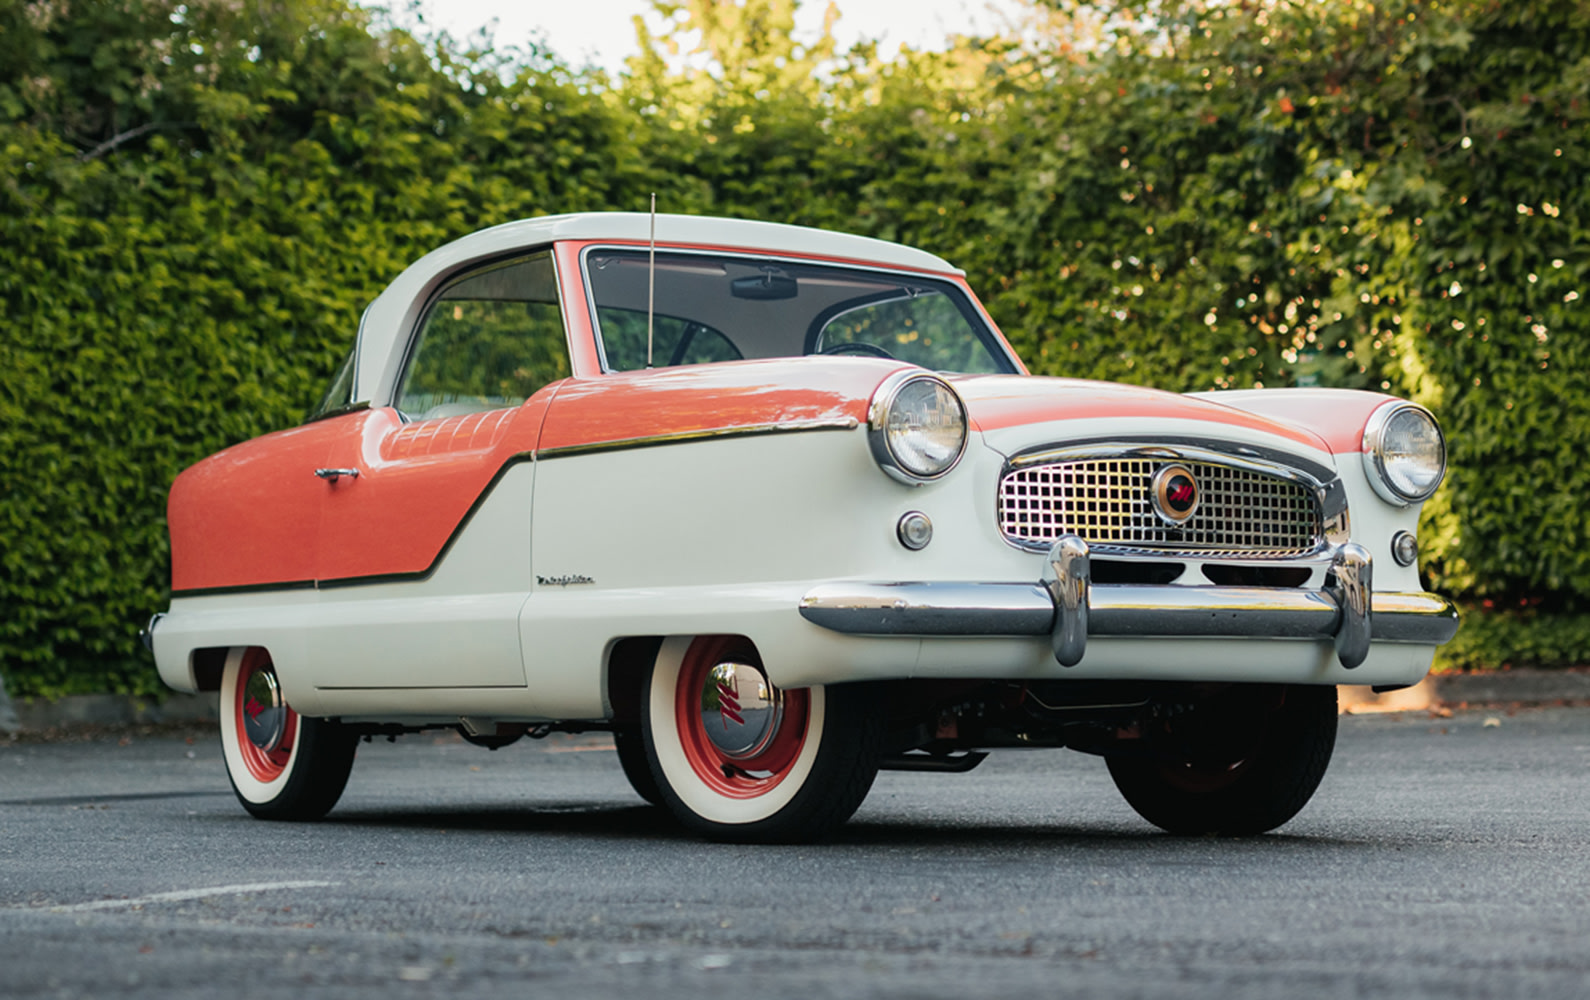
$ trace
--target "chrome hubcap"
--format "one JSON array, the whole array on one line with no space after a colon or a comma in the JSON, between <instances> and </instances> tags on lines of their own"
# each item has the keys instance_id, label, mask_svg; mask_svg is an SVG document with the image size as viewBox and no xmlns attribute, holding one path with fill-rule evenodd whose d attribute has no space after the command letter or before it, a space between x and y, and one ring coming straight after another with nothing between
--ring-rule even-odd
<instances>
[{"instance_id":1,"label":"chrome hubcap","mask_svg":"<svg viewBox=\"0 0 1590 1000\"><path fill-rule=\"evenodd\" d=\"M753 758L764 750L778 731L783 709L782 695L772 687L758 667L741 663L726 662L716 665L706 676L700 698L702 726L708 738L716 749L729 759L742 760Z\"/></svg>"},{"instance_id":2,"label":"chrome hubcap","mask_svg":"<svg viewBox=\"0 0 1590 1000\"><path fill-rule=\"evenodd\" d=\"M285 735L287 712L274 672L270 670L256 670L248 678L243 695L242 710L245 734L251 743L263 751L269 752L277 749Z\"/></svg>"}]
</instances>

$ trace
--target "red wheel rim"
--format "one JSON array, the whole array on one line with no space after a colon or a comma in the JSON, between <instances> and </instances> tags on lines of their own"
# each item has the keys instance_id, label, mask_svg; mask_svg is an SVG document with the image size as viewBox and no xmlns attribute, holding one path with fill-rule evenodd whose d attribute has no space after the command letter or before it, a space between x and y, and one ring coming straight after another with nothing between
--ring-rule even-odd
<instances>
[{"instance_id":1,"label":"red wheel rim","mask_svg":"<svg viewBox=\"0 0 1590 1000\"><path fill-rule=\"evenodd\" d=\"M695 640L686 654L677 680L674 701L676 726L687 761L701 782L717 794L736 799L751 799L768 793L786 777L805 745L810 716L810 694L805 688L779 693L783 706L773 733L753 756L731 757L720 749L708 734L702 720L702 692L714 667L727 661L761 668L760 659L746 641L729 637L706 637Z\"/></svg>"},{"instance_id":2,"label":"red wheel rim","mask_svg":"<svg viewBox=\"0 0 1590 1000\"><path fill-rule=\"evenodd\" d=\"M254 778L263 783L273 782L283 774L292 755L298 728L298 715L281 699L273 664L265 651L256 647L246 650L239 668L232 709L234 715L235 737L243 763Z\"/></svg>"}]
</instances>

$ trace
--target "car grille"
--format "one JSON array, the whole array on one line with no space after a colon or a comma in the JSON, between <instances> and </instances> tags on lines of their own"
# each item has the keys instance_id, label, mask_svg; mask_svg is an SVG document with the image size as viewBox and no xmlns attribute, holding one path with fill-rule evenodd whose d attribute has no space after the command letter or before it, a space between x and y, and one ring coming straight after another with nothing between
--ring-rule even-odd
<instances>
[{"instance_id":1,"label":"car grille","mask_svg":"<svg viewBox=\"0 0 1590 1000\"><path fill-rule=\"evenodd\" d=\"M1322 542L1322 521L1318 502L1312 490L1289 480L1243 469L1202 462L1174 462L1148 458L1105 458L1027 466L1009 471L999 484L999 525L1008 539L1019 544L1046 545L1064 533L1077 535L1094 547L1120 548L1151 553L1186 554L1190 550L1206 558L1290 558L1312 553ZM1152 478L1159 469L1170 464L1183 464L1198 479L1201 495L1197 510L1184 524L1175 527L1158 518L1152 506Z\"/></svg>"}]
</instances>

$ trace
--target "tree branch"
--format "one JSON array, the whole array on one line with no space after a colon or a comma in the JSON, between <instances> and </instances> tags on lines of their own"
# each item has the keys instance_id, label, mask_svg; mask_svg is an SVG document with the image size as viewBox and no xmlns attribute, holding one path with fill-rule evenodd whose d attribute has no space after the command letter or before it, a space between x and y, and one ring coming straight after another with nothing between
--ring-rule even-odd
<instances>
[{"instance_id":1,"label":"tree branch","mask_svg":"<svg viewBox=\"0 0 1590 1000\"><path fill-rule=\"evenodd\" d=\"M80 154L78 158L80 162L90 162L114 150L123 144L153 131L168 129L172 130L195 129L201 127L195 122L151 122L120 133L90 150Z\"/></svg>"}]
</instances>

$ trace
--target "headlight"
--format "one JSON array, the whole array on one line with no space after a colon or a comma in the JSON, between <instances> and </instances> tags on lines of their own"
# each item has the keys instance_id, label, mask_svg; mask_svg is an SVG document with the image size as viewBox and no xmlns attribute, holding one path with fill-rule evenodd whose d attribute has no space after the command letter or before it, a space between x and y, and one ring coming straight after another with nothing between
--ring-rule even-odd
<instances>
[{"instance_id":1,"label":"headlight","mask_svg":"<svg viewBox=\"0 0 1590 1000\"><path fill-rule=\"evenodd\" d=\"M1444 476L1446 456L1444 439L1434 418L1420 406L1399 401L1385 404L1372 413L1366 426L1363 442L1363 458L1370 484L1383 499L1400 506L1424 500L1434 493Z\"/></svg>"},{"instance_id":2,"label":"headlight","mask_svg":"<svg viewBox=\"0 0 1590 1000\"><path fill-rule=\"evenodd\" d=\"M967 437L966 411L959 397L947 383L931 375L903 371L887 379L874 395L869 416L869 440L874 457L887 474L912 485L944 476L957 464L966 447Z\"/></svg>"}]
</instances>

